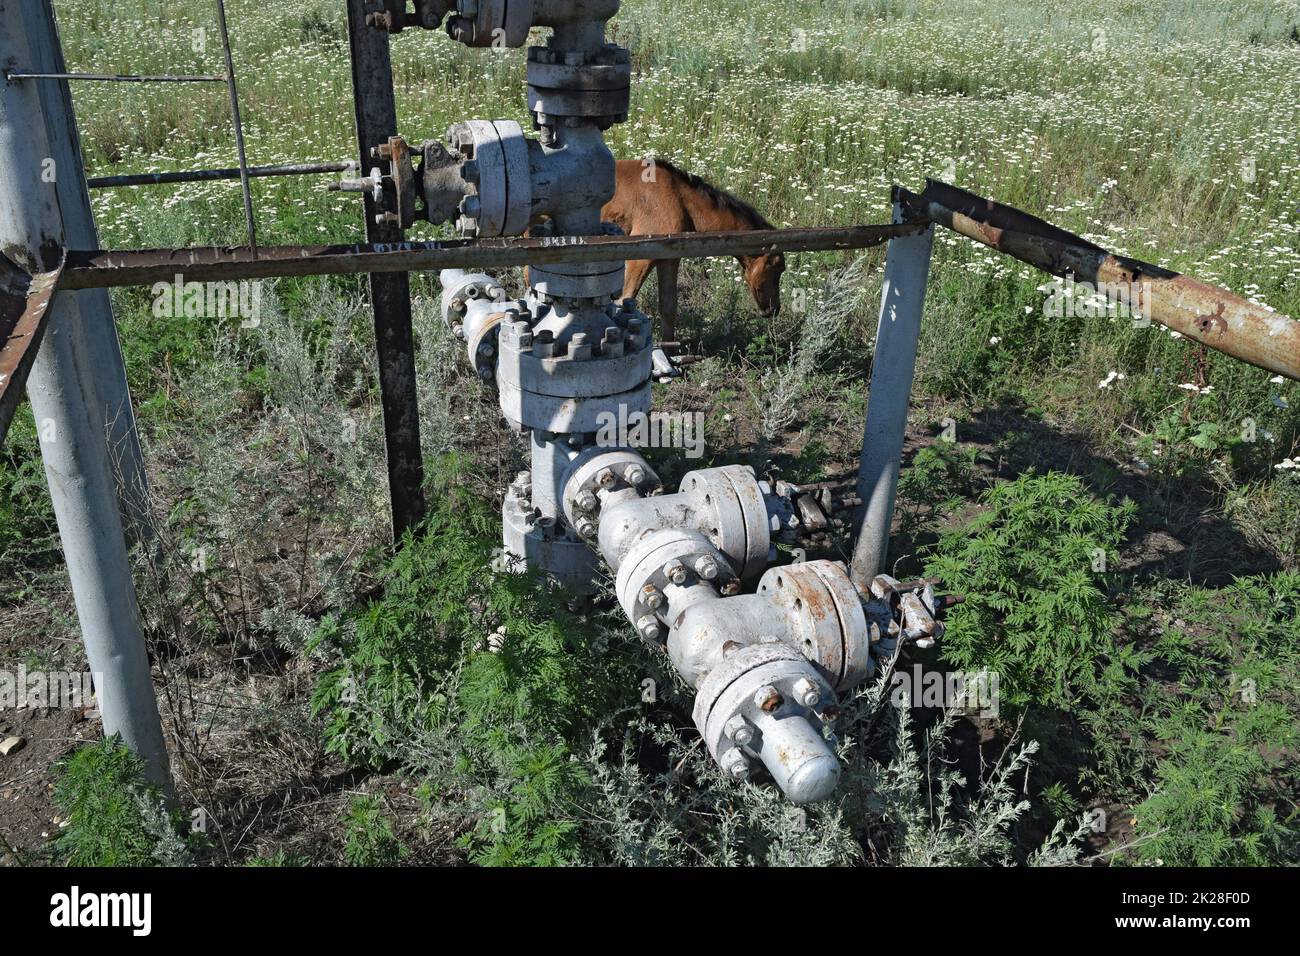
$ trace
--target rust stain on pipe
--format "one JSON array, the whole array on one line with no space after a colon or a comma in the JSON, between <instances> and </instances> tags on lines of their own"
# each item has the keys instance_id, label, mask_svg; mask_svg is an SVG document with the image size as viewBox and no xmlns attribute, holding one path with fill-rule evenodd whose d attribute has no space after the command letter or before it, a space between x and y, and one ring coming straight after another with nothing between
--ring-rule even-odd
<instances>
[{"instance_id":1,"label":"rust stain on pipe","mask_svg":"<svg viewBox=\"0 0 1300 956\"><path fill-rule=\"evenodd\" d=\"M1140 313L1188 338L1263 369L1300 381L1300 322L1251 302L1229 291L1152 264L1117 255L1028 214L946 184L930 181L921 195L896 187L896 195L913 221L932 221L1056 276L1090 283L1099 289L1110 287L1131 290L1132 304Z\"/></svg>"}]
</instances>

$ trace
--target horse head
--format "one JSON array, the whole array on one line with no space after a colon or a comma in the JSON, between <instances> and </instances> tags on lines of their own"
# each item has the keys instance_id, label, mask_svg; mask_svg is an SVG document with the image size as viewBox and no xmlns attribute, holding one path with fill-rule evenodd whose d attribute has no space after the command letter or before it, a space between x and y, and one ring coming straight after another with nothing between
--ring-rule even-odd
<instances>
[{"instance_id":1,"label":"horse head","mask_svg":"<svg viewBox=\"0 0 1300 956\"><path fill-rule=\"evenodd\" d=\"M745 279L760 314L768 318L778 315L781 307L780 294L780 279L786 267L783 254L777 253L772 255L742 258L741 263L744 270Z\"/></svg>"}]
</instances>

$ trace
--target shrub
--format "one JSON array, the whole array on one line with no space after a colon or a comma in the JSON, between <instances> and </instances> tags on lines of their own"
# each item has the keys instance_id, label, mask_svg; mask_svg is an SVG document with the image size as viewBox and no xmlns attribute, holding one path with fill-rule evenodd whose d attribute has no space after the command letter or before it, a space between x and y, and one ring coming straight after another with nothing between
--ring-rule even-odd
<instances>
[{"instance_id":1,"label":"shrub","mask_svg":"<svg viewBox=\"0 0 1300 956\"><path fill-rule=\"evenodd\" d=\"M462 834L461 845L476 861L491 864L558 864L577 860L576 817L587 779L573 756L572 741L584 736L595 716L613 710L619 698L633 697L638 683L618 669L626 665L576 620L559 598L530 578L493 572L497 519L452 476L438 492L439 505L418 536L409 536L386 570L384 595L350 615L325 622L310 647L336 660L317 685L312 708L325 717L327 747L342 757L378 766L394 761L409 772L426 776L428 792L446 796L435 812L449 814Z\"/></svg>"},{"instance_id":2,"label":"shrub","mask_svg":"<svg viewBox=\"0 0 1300 956\"><path fill-rule=\"evenodd\" d=\"M946 589L966 594L967 600L950 614L947 631L941 644L943 656L956 667L971 670L986 668L999 672L1003 703L1014 708L1032 703L1068 708L1081 691L1105 697L1100 685L1117 676L1112 667L1136 664L1129 648L1117 646L1112 633L1117 619L1106 590L1107 571L1136 509L1131 502L1111 506L1091 496L1079 478L1058 473L1030 474L990 488L981 498L986 509L966 525L943 533L925 572L942 578Z\"/></svg>"},{"instance_id":3,"label":"shrub","mask_svg":"<svg viewBox=\"0 0 1300 956\"><path fill-rule=\"evenodd\" d=\"M379 800L371 796L358 796L353 799L344 818L345 834L344 858L349 866L372 867L398 865L409 853L396 836L391 822L384 813Z\"/></svg>"},{"instance_id":4,"label":"shrub","mask_svg":"<svg viewBox=\"0 0 1300 956\"><path fill-rule=\"evenodd\" d=\"M168 812L158 789L143 780L144 762L115 736L81 748L57 766L54 801L69 823L54 843L55 855L69 866L123 866L128 867L188 865L191 851L179 835L180 815Z\"/></svg>"}]
</instances>

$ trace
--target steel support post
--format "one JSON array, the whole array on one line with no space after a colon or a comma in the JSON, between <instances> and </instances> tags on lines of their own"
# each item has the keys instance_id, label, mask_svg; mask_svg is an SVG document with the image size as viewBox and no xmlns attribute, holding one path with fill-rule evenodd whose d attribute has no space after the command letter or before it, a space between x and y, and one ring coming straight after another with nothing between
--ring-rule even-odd
<instances>
[{"instance_id":1,"label":"steel support post","mask_svg":"<svg viewBox=\"0 0 1300 956\"><path fill-rule=\"evenodd\" d=\"M896 238L889 242L859 471L858 494L863 503L851 569L852 581L865 594L873 578L880 572L887 555L921 323L933 243L933 226L919 234ZM902 209L895 205L895 222L901 221Z\"/></svg>"},{"instance_id":2,"label":"steel support post","mask_svg":"<svg viewBox=\"0 0 1300 956\"><path fill-rule=\"evenodd\" d=\"M82 300L64 291L55 297L46 334L27 380L28 394L40 437L42 454L89 665L94 677L105 733L116 733L145 760L149 779L171 791L168 761L136 599L119 506L105 405L120 400L129 404L120 356L111 333L111 315L96 309L94 296ZM65 230L84 230L89 213L84 185L75 178L81 166L73 141L51 144L46 129L65 132L73 125L65 87L60 96L42 95L35 82L17 81L0 85L0 251L32 273L52 268L66 242ZM58 44L48 0L0 3L0 62L22 66L39 64L40 52ZM69 175L78 190L60 179ZM72 157L61 165L59 155Z\"/></svg>"},{"instance_id":3,"label":"steel support post","mask_svg":"<svg viewBox=\"0 0 1300 956\"><path fill-rule=\"evenodd\" d=\"M94 380L98 390L100 421L109 437L111 458L127 537L151 545L154 535L148 509L148 486L124 364L108 291L104 289L59 294L59 309L74 317L67 320L78 327L90 353L104 366ZM66 81L31 81L41 100L57 199L62 218L65 241L69 248L94 248L100 245L90 203L69 85ZM29 23L37 25L27 38L31 61L23 66L56 74L66 70L51 0L21 0Z\"/></svg>"},{"instance_id":4,"label":"steel support post","mask_svg":"<svg viewBox=\"0 0 1300 956\"><path fill-rule=\"evenodd\" d=\"M395 541L423 518L425 507L409 279L406 273L371 273L370 282L384 420L392 522ZM398 131L388 32L366 24L367 13L383 10L383 4L361 0L348 0L348 21L355 110L361 170L380 164L372 152ZM401 243L402 229L383 219L380 206L365 196L366 238L372 244Z\"/></svg>"}]
</instances>

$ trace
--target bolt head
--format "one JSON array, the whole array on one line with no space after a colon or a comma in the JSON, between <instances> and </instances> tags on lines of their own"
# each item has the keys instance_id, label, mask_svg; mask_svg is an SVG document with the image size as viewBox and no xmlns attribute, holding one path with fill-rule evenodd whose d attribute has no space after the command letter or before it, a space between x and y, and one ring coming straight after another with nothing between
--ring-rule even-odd
<instances>
[{"instance_id":1,"label":"bolt head","mask_svg":"<svg viewBox=\"0 0 1300 956\"><path fill-rule=\"evenodd\" d=\"M645 586L642 591L642 602L648 607L652 609L657 609L663 605L664 601L664 595L651 584Z\"/></svg>"},{"instance_id":2,"label":"bolt head","mask_svg":"<svg viewBox=\"0 0 1300 956\"><path fill-rule=\"evenodd\" d=\"M637 628L642 637L648 639L654 639L658 637L660 624L657 619L652 615L646 615L638 619L637 624Z\"/></svg>"},{"instance_id":3,"label":"bolt head","mask_svg":"<svg viewBox=\"0 0 1300 956\"><path fill-rule=\"evenodd\" d=\"M805 706L812 707L820 703L822 695L821 690L810 678L800 678L793 686L793 692L797 700Z\"/></svg>"},{"instance_id":4,"label":"bolt head","mask_svg":"<svg viewBox=\"0 0 1300 956\"><path fill-rule=\"evenodd\" d=\"M750 773L749 762L740 750L733 748L721 755L720 763L725 772L735 781L743 781L748 779Z\"/></svg>"},{"instance_id":5,"label":"bolt head","mask_svg":"<svg viewBox=\"0 0 1300 956\"><path fill-rule=\"evenodd\" d=\"M773 712L779 708L784 701L779 691L773 685L765 685L757 690L753 698L755 706L767 713Z\"/></svg>"},{"instance_id":6,"label":"bolt head","mask_svg":"<svg viewBox=\"0 0 1300 956\"><path fill-rule=\"evenodd\" d=\"M613 486L617 479L613 472L610 468L605 468L600 471L597 476L597 481L600 486L607 489Z\"/></svg>"},{"instance_id":7,"label":"bolt head","mask_svg":"<svg viewBox=\"0 0 1300 956\"><path fill-rule=\"evenodd\" d=\"M724 733L739 747L748 746L754 738L754 729L742 715L735 715L724 725Z\"/></svg>"},{"instance_id":8,"label":"bolt head","mask_svg":"<svg viewBox=\"0 0 1300 956\"><path fill-rule=\"evenodd\" d=\"M589 519L582 519L577 523L576 530L580 537L585 538L591 538L595 536L597 529L595 524Z\"/></svg>"},{"instance_id":9,"label":"bolt head","mask_svg":"<svg viewBox=\"0 0 1300 956\"><path fill-rule=\"evenodd\" d=\"M633 465L626 471L624 476L627 482L635 487L640 485L645 481L646 475L644 469L637 465Z\"/></svg>"},{"instance_id":10,"label":"bolt head","mask_svg":"<svg viewBox=\"0 0 1300 956\"><path fill-rule=\"evenodd\" d=\"M593 511L596 507L598 503L596 496L591 491L582 491L576 496L575 503L578 510L585 511Z\"/></svg>"},{"instance_id":11,"label":"bolt head","mask_svg":"<svg viewBox=\"0 0 1300 956\"><path fill-rule=\"evenodd\" d=\"M699 576L705 580L712 580L716 578L719 572L718 566L715 560L711 557L706 555L698 559L694 565L695 569Z\"/></svg>"},{"instance_id":12,"label":"bolt head","mask_svg":"<svg viewBox=\"0 0 1300 956\"><path fill-rule=\"evenodd\" d=\"M687 571L684 565L678 559L672 559L666 563L663 569L663 573L673 584L680 585L684 583L687 577Z\"/></svg>"}]
</instances>

